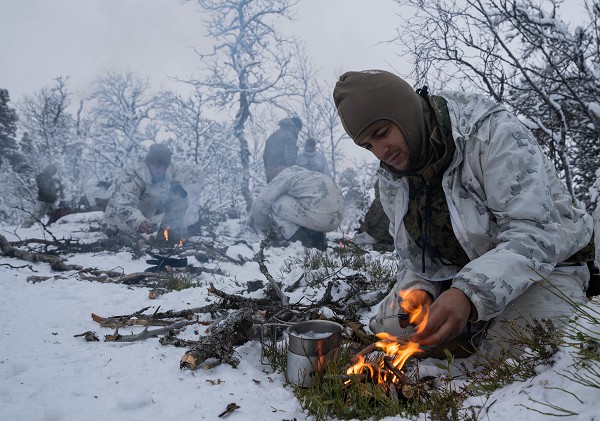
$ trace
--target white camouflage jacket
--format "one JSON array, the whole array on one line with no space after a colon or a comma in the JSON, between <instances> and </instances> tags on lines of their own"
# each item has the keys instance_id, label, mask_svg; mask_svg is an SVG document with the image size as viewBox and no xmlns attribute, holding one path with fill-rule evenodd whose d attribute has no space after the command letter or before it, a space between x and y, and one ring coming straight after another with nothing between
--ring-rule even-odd
<instances>
[{"instance_id":1,"label":"white camouflage jacket","mask_svg":"<svg viewBox=\"0 0 600 421\"><path fill-rule=\"evenodd\" d=\"M182 221L187 205L187 201L175 195L170 195L170 188L175 172L172 164L167 170L165 181L153 183L151 174L145 162L141 161L129 169L125 170L124 174L117 180L114 192L105 211L105 223L109 226L117 227L120 232L131 233L137 232L140 224L146 220L159 225L166 211L172 209L171 221Z\"/></svg>"},{"instance_id":2,"label":"white camouflage jacket","mask_svg":"<svg viewBox=\"0 0 600 421\"><path fill-rule=\"evenodd\" d=\"M297 161L297 165L312 171L319 172L332 177L331 173L329 169L327 161L325 157L322 153L318 151L308 152L304 151L304 152L298 155Z\"/></svg>"},{"instance_id":3,"label":"white camouflage jacket","mask_svg":"<svg viewBox=\"0 0 600 421\"><path fill-rule=\"evenodd\" d=\"M390 219L390 232L395 240L395 247L401 259L401 267L394 290L421 289L430 293L435 299L441 292L441 280L453 279L452 286L461 290L469 297L477 312L476 320L488 320L500 314L508 303L520 295L534 281L549 276L556 266L587 245L592 235L593 225L591 217L576 206L553 166L545 157L534 137L524 125L502 106L480 95L445 91L440 94L447 102L456 149L452 162L443 175L443 188L450 213L453 231L471 261L463 267L445 266L428 259L423 273L420 248L412 239L403 225L403 219L408 207L408 184L406 179L394 175L382 167L379 171L382 206Z\"/></svg>"},{"instance_id":4,"label":"white camouflage jacket","mask_svg":"<svg viewBox=\"0 0 600 421\"><path fill-rule=\"evenodd\" d=\"M281 230L284 237L288 239L294 234L299 227L305 227L316 231L327 232L335 230L342 221L343 205L343 197L332 178L321 173L308 170L299 166L295 165L283 170L268 184L261 191L258 197L253 201L252 210L252 216L255 229L260 232L267 233L271 223L275 222Z\"/></svg>"}]
</instances>

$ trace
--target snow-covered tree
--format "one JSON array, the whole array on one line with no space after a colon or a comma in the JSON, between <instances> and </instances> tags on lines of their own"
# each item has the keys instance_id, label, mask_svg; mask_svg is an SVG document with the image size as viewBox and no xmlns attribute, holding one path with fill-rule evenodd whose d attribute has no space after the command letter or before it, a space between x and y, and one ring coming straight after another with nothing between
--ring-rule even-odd
<instances>
[{"instance_id":1,"label":"snow-covered tree","mask_svg":"<svg viewBox=\"0 0 600 421\"><path fill-rule=\"evenodd\" d=\"M208 212L222 215L226 211L235 206L241 191L239 180L240 167L238 158L238 149L229 137L231 132L217 122L204 116L204 102L198 85L187 97L172 93L165 94L159 117L168 133L173 136L170 143L174 151L174 159L179 171L180 177L190 192L190 202L204 213Z\"/></svg>"},{"instance_id":2,"label":"snow-covered tree","mask_svg":"<svg viewBox=\"0 0 600 421\"><path fill-rule=\"evenodd\" d=\"M68 110L70 103L70 94L68 90L66 77L58 77L50 87L40 89L32 95L24 97L23 101L19 104L20 118L20 128L25 132L19 143L21 153L25 160L21 174L24 184L28 185L30 191L28 195L33 198L38 197L34 180L35 175L41 173L48 164L53 163L58 166L58 175L64 187L64 197L60 197L64 206L73 206L78 202L82 189L82 175L86 173L85 147L84 140L77 135L77 126L76 121ZM33 202L28 205L33 206Z\"/></svg>"},{"instance_id":3,"label":"snow-covered tree","mask_svg":"<svg viewBox=\"0 0 600 421\"><path fill-rule=\"evenodd\" d=\"M121 168L132 159L144 154L147 148L144 143L153 143L157 141L160 130L156 122L156 117L161 101L161 94L150 93L150 82L132 72L120 73L108 72L94 83L89 98L91 106L90 112L93 117L95 129L92 135L95 140L95 159L109 171Z\"/></svg>"},{"instance_id":4,"label":"snow-covered tree","mask_svg":"<svg viewBox=\"0 0 600 421\"><path fill-rule=\"evenodd\" d=\"M196 0L205 13L208 33L215 41L212 53L198 53L208 72L208 77L190 82L207 88L207 100L221 109L233 109L235 113L231 125L233 136L239 144L239 154L242 171L240 180L242 193L248 210L252 203L250 180L250 152L246 132L246 124L252 113L253 108L260 104L278 104L279 100L295 93L295 79L290 64L293 59L291 47L294 42L279 35L275 27L277 19L289 19L292 6L296 4L290 0Z\"/></svg>"},{"instance_id":5,"label":"snow-covered tree","mask_svg":"<svg viewBox=\"0 0 600 421\"><path fill-rule=\"evenodd\" d=\"M65 154L69 153L71 143L73 124L73 118L67 110L70 104L70 94L67 87L67 78L59 77L54 80L53 85L47 88L43 88L32 95L25 96L19 107L21 129L28 134L30 143L24 145L26 154L33 167L39 169L51 162L60 162Z\"/></svg>"},{"instance_id":6,"label":"snow-covered tree","mask_svg":"<svg viewBox=\"0 0 600 421\"><path fill-rule=\"evenodd\" d=\"M562 0L466 0L459 2L441 0L430 2L415 0L398 0L399 4L413 6L418 14L404 21L397 40L408 54L412 54L414 62L413 74L419 84L484 91L512 109L534 132L562 175L569 189L590 208L589 190L595 179L595 170L600 164L600 127L593 111L597 107L600 96L600 33L599 29L600 7L597 2L582 1L584 12L581 20L574 26L560 19Z\"/></svg>"},{"instance_id":7,"label":"snow-covered tree","mask_svg":"<svg viewBox=\"0 0 600 421\"><path fill-rule=\"evenodd\" d=\"M9 105L10 97L8 90L4 89L0 89L0 159L4 159L12 162L17 158L18 152L18 148L16 139L17 125L17 117L16 110Z\"/></svg>"},{"instance_id":8,"label":"snow-covered tree","mask_svg":"<svg viewBox=\"0 0 600 421\"><path fill-rule=\"evenodd\" d=\"M318 78L316 71L309 59L305 57L298 61L298 71L301 84L300 99L302 111L301 113L304 123L306 138L313 138L323 151L328 163L332 176L336 181L341 171L340 164L344 159L344 153L341 147L341 143L348 138L344 131L331 95L331 89L323 85ZM302 58L306 55L299 48L297 55Z\"/></svg>"}]
</instances>

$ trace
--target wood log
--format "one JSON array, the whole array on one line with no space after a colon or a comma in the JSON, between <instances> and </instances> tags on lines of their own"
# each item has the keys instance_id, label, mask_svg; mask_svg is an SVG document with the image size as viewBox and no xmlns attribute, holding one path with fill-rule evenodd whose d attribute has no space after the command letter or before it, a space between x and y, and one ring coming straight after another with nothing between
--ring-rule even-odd
<instances>
[{"instance_id":1,"label":"wood log","mask_svg":"<svg viewBox=\"0 0 600 421\"><path fill-rule=\"evenodd\" d=\"M180 368L185 369L197 369L202 363L210 358L214 358L222 362L225 362L236 368L240 360L232 355L234 347L240 345L257 336L258 332L254 331L254 325L253 318L255 310L252 308L245 308L231 313L227 318L211 328L210 334L200 339L197 345L187 351L182 357L180 363Z\"/></svg>"}]
</instances>

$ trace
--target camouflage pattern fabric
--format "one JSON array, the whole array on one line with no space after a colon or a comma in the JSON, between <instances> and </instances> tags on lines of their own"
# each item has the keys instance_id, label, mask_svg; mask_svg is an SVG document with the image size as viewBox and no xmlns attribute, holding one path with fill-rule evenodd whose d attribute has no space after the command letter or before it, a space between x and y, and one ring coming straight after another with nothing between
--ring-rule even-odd
<instances>
[{"instance_id":1,"label":"camouflage pattern fabric","mask_svg":"<svg viewBox=\"0 0 600 421\"><path fill-rule=\"evenodd\" d=\"M293 166L283 170L266 186L262 190L257 198L253 201L252 214L254 225L257 230L266 234L273 222L281 231L281 235L286 239L290 239L301 226L314 231L327 232L335 230L342 222L343 196L331 178L323 174L310 171L298 166Z\"/></svg>"},{"instance_id":2,"label":"camouflage pattern fabric","mask_svg":"<svg viewBox=\"0 0 600 421\"><path fill-rule=\"evenodd\" d=\"M305 151L298 155L297 161L297 165L307 169L311 171L319 172L328 176L332 176L328 167L327 161L321 152L317 151L311 152L307 152Z\"/></svg>"},{"instance_id":3,"label":"camouflage pattern fabric","mask_svg":"<svg viewBox=\"0 0 600 421\"><path fill-rule=\"evenodd\" d=\"M381 203L378 182L375 185L375 198L371 204L364 217L364 218L359 227L359 232L366 232L381 244L393 244L393 239L389 231L389 218L385 213Z\"/></svg>"},{"instance_id":4,"label":"camouflage pattern fabric","mask_svg":"<svg viewBox=\"0 0 600 421\"><path fill-rule=\"evenodd\" d=\"M125 171L123 175L117 180L114 193L110 199L105 211L104 229L108 232L137 233L140 225L143 221L148 221L159 227L164 217L165 221L164 226L171 224L176 225L183 221L183 217L187 208L187 198L170 188L175 178L173 164L168 168L164 182L152 182L152 176L146 164L142 161L132 168Z\"/></svg>"},{"instance_id":5,"label":"camouflage pattern fabric","mask_svg":"<svg viewBox=\"0 0 600 421\"><path fill-rule=\"evenodd\" d=\"M588 278L589 272L583 264L576 266L560 266L555 268L550 279L544 279L533 284L523 293L508 304L500 315L493 319L468 322L460 336L433 349L418 355L419 359L431 357L445 359L444 349L448 348L456 358L464 358L478 348L478 355L487 358L499 356L504 348L510 348L511 354L518 355L525 350L516 347L510 339L514 333L513 329L522 327L525 332L525 325L533 320L551 320L559 329L568 320L573 310L569 301L582 304L586 299L582 289ZM402 337L414 333L414 327L400 328L398 314L403 312L398 301L398 292L405 288L399 281L382 302L377 315L371 319L369 327L373 333L385 332ZM436 289L436 296L452 285L452 281L431 283ZM410 276L407 266L401 263L398 274L399 278ZM567 299L557 295L556 290L562 291Z\"/></svg>"},{"instance_id":6,"label":"camouflage pattern fabric","mask_svg":"<svg viewBox=\"0 0 600 421\"><path fill-rule=\"evenodd\" d=\"M535 283L552 278L563 262L587 245L591 239L593 226L591 217L577 206L551 164L543 154L534 137L520 121L502 106L481 95L444 91L440 96L446 101L455 147L453 157L441 180L454 234L469 260L466 264L446 265L426 254L424 266L422 249L407 231L403 219L409 207L410 181L381 167L379 173L382 205L391 222L390 230L395 238L396 251L405 267L398 274L397 289L423 289L435 298L440 294L439 281L452 279L452 286L464 292L473 304L475 321L491 319L500 315L509 303L518 298ZM584 264L583 269L571 277L573 290L585 289L589 278L589 272ZM441 112L437 107L436 116Z\"/></svg>"}]
</instances>

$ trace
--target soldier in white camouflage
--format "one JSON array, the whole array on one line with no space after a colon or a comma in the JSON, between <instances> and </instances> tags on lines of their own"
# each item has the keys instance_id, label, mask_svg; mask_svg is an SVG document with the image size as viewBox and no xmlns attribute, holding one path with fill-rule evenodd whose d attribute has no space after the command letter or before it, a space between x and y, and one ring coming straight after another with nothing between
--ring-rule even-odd
<instances>
[{"instance_id":1,"label":"soldier in white camouflage","mask_svg":"<svg viewBox=\"0 0 600 421\"><path fill-rule=\"evenodd\" d=\"M142 234L149 234L168 227L174 232L180 231L185 228L180 226L187 207L187 193L180 182L176 180L175 169L171 162L171 152L167 145L161 144L152 144L144 160L139 162L131 168L126 169L116 182L114 192L106 207L103 227L106 234L111 238L124 240L128 238L135 238Z\"/></svg>"},{"instance_id":2,"label":"soldier in white camouflage","mask_svg":"<svg viewBox=\"0 0 600 421\"><path fill-rule=\"evenodd\" d=\"M530 131L505 107L477 94L445 91L429 96L426 87L415 92L402 78L382 70L343 73L335 87L333 97L345 130L358 146L368 149L380 160L379 181L382 206L390 220L390 230L400 262L396 285L382 303L370 324L371 330L399 335L408 334L423 347L443 349L453 341L470 345L467 354L477 348L487 327L498 337L507 337L508 321L522 327L533 319L548 319L560 325L573 310L572 303L583 304L590 274L586 262L593 260L592 218L578 207ZM411 323L419 326L419 332L413 333L401 307L400 290L413 291L429 306L429 319L418 318ZM499 342L486 339L480 347L490 353L499 351ZM571 302L557 296L556 290Z\"/></svg>"},{"instance_id":3,"label":"soldier in white camouflage","mask_svg":"<svg viewBox=\"0 0 600 421\"><path fill-rule=\"evenodd\" d=\"M41 173L36 176L36 183L38 190L38 200L34 209L30 216L26 219L22 225L25 228L31 227L35 222L43 220L46 216L50 216L49 224L52 220L52 214L56 211L60 198L64 199L64 190L61 182L57 175L58 168L53 162L45 167Z\"/></svg>"},{"instance_id":4,"label":"soldier in white camouflage","mask_svg":"<svg viewBox=\"0 0 600 421\"><path fill-rule=\"evenodd\" d=\"M312 171L319 172L332 177L331 173L329 169L327 161L325 157L320 151L316 150L316 140L310 138L305 141L304 151L298 155L297 161L297 165Z\"/></svg>"},{"instance_id":5,"label":"soldier in white camouflage","mask_svg":"<svg viewBox=\"0 0 600 421\"><path fill-rule=\"evenodd\" d=\"M324 174L308 170L295 165L284 169L266 186L262 189L258 197L253 201L252 210L252 221L256 230L265 234L269 234L269 230L273 229L276 239L292 242L301 241L304 246L323 250L327 248L325 232L333 231L339 226L342 220L343 204L343 197L332 178Z\"/></svg>"}]
</instances>

